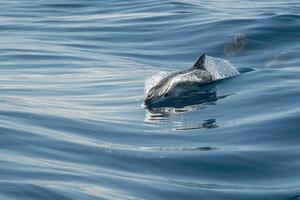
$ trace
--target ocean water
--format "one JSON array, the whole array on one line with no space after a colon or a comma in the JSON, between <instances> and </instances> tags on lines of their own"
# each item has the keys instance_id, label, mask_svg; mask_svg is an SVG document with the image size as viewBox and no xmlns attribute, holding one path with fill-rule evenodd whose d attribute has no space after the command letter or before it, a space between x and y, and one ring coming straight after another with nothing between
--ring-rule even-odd
<instances>
[{"instance_id":1,"label":"ocean water","mask_svg":"<svg viewBox=\"0 0 300 200\"><path fill-rule=\"evenodd\" d=\"M300 199L300 131L300 2L296 0L253 1L221 0L162 0L110 0L69 1L65 0L0 0L0 200L18 200L55 199L59 200L138 199L250 199L295 200ZM219 82L215 87L216 96L198 104L177 108L146 109L141 106L143 102L145 81L149 76L165 71L174 71L189 68L203 52L212 56L227 59L236 67L252 68L256 70Z\"/></svg>"}]
</instances>

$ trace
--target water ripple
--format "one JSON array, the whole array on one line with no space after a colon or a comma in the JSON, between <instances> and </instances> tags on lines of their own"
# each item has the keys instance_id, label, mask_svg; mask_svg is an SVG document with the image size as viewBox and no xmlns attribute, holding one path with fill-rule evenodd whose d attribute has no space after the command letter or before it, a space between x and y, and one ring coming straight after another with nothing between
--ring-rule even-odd
<instances>
[{"instance_id":1,"label":"water ripple","mask_svg":"<svg viewBox=\"0 0 300 200\"><path fill-rule=\"evenodd\" d=\"M62 0L47 2L43 0L0 1L0 69L0 199L163 199L299 199L299 122L300 118L299 101L300 60L299 51L299 15L300 3L295 0L269 2L265 1L255 2L247 0L242 3L236 0L223 1L169 0L161 2L156 0L133 1L83 1L69 2ZM226 58L237 68L254 69L233 78L216 83L216 88L221 98L216 98L211 101L181 108L161 108L157 110L148 110L141 107L143 101L145 80L152 75L164 71L175 71L191 67L199 55L204 52L216 57Z\"/></svg>"}]
</instances>

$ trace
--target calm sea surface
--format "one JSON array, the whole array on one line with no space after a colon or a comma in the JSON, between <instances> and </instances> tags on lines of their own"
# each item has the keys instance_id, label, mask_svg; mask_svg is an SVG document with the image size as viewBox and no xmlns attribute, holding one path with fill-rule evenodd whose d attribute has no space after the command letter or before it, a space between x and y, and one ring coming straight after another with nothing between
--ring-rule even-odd
<instances>
[{"instance_id":1,"label":"calm sea surface","mask_svg":"<svg viewBox=\"0 0 300 200\"><path fill-rule=\"evenodd\" d=\"M160 199L190 199L213 200L250 199L295 200L300 198L300 2L296 0L277 1L229 0L143 0L79 0L75 1L59 0L0 0L0 200L37 200ZM148 77L161 71L174 71L189 68L203 51L212 56L228 59L236 67L249 67L255 70L218 83L218 91L227 97L193 106L156 110L148 110L142 107L145 81Z\"/></svg>"}]
</instances>

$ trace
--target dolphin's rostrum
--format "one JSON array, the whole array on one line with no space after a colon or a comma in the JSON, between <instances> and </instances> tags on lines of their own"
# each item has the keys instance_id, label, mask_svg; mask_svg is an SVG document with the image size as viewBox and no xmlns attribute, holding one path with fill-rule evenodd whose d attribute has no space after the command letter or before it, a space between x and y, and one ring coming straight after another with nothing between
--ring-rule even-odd
<instances>
[{"instance_id":1,"label":"dolphin's rostrum","mask_svg":"<svg viewBox=\"0 0 300 200\"><path fill-rule=\"evenodd\" d=\"M162 104L173 99L183 98L187 98L191 92L196 91L199 93L198 87L204 85L215 80L221 79L225 77L220 76L215 68L208 69L206 65L211 62L212 57L205 55L207 54L202 54L192 68L174 73L163 78L154 86L148 91L145 98L144 103L147 107L158 107ZM227 61L221 59L215 58L215 60L219 61L221 60L225 62L230 66L229 69L224 70L230 71L229 76L238 74L235 68Z\"/></svg>"}]
</instances>

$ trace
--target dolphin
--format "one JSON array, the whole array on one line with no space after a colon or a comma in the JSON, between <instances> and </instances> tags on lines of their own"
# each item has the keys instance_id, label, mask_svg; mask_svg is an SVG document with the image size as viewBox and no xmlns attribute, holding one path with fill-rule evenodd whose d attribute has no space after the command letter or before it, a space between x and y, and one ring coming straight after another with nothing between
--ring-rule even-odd
<instances>
[{"instance_id":1,"label":"dolphin","mask_svg":"<svg viewBox=\"0 0 300 200\"><path fill-rule=\"evenodd\" d=\"M200 91L201 95L199 97L199 87L206 86L210 83L216 80L227 78L218 74L218 69L214 68L207 68L206 64L213 61L205 61L208 59L212 59L212 57L208 56L204 52L198 59L192 68L176 72L163 78L154 86L148 91L144 100L144 105L149 108L152 107L159 107L162 105L166 105L168 102L172 104L172 99L179 100L177 99L184 100L185 97L187 101L191 101L191 94L195 92L197 97L206 98L212 96L211 89L206 90L209 87L202 87L206 89ZM220 71L225 70L230 71L228 77L239 74L235 68L227 61L220 59L215 59L224 61L230 65L230 69L220 69Z\"/></svg>"}]
</instances>

